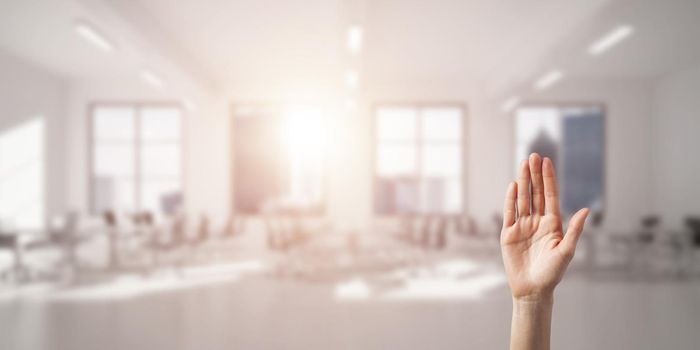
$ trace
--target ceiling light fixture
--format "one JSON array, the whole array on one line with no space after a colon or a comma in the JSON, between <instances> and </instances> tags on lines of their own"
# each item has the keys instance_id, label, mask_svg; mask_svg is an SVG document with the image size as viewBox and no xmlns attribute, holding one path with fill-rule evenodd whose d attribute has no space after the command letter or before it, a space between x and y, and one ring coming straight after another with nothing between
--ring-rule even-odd
<instances>
[{"instance_id":1,"label":"ceiling light fixture","mask_svg":"<svg viewBox=\"0 0 700 350\"><path fill-rule=\"evenodd\" d=\"M76 21L74 27L74 29L78 35L80 35L83 39L87 41L101 50L105 52L110 52L114 51L114 46L108 39L92 26L87 23L83 21Z\"/></svg>"},{"instance_id":2,"label":"ceiling light fixture","mask_svg":"<svg viewBox=\"0 0 700 350\"><path fill-rule=\"evenodd\" d=\"M164 89L165 85L164 81L157 75L152 71L148 69L145 69L141 70L140 75L141 79L146 83L154 87L160 89Z\"/></svg>"},{"instance_id":3,"label":"ceiling light fixture","mask_svg":"<svg viewBox=\"0 0 700 350\"><path fill-rule=\"evenodd\" d=\"M345 81L348 88L352 90L356 89L359 84L359 76L358 72L354 70L351 70L345 73Z\"/></svg>"},{"instance_id":4,"label":"ceiling light fixture","mask_svg":"<svg viewBox=\"0 0 700 350\"><path fill-rule=\"evenodd\" d=\"M593 56L597 56L603 53L616 45L622 41L630 36L634 32L634 28L629 25L619 25L611 31L591 45L588 50L588 53Z\"/></svg>"},{"instance_id":5,"label":"ceiling light fixture","mask_svg":"<svg viewBox=\"0 0 700 350\"><path fill-rule=\"evenodd\" d=\"M353 54L357 54L361 51L363 42L363 31L361 26L357 25L353 25L349 27L347 35L347 40L348 50Z\"/></svg>"},{"instance_id":6,"label":"ceiling light fixture","mask_svg":"<svg viewBox=\"0 0 700 350\"><path fill-rule=\"evenodd\" d=\"M549 72L536 81L533 87L538 90L544 90L550 87L555 84L563 78L564 74L562 71L556 69Z\"/></svg>"},{"instance_id":7,"label":"ceiling light fixture","mask_svg":"<svg viewBox=\"0 0 700 350\"><path fill-rule=\"evenodd\" d=\"M504 102L501 107L501 110L505 113L509 113L516 107L520 104L520 99L517 97L511 97L504 101Z\"/></svg>"},{"instance_id":8,"label":"ceiling light fixture","mask_svg":"<svg viewBox=\"0 0 700 350\"><path fill-rule=\"evenodd\" d=\"M351 97L347 97L345 103L346 110L354 110L356 107L356 103L357 105L355 98Z\"/></svg>"}]
</instances>

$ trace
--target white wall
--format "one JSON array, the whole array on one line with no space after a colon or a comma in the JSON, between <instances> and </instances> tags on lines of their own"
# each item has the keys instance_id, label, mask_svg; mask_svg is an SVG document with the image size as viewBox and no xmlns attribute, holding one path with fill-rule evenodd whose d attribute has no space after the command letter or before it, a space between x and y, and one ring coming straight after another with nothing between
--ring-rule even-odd
<instances>
[{"instance_id":1,"label":"white wall","mask_svg":"<svg viewBox=\"0 0 700 350\"><path fill-rule=\"evenodd\" d=\"M372 158L371 111L374 104L381 101L404 102L453 102L465 104L467 110L467 181L465 186L467 211L483 225L492 226L492 215L501 210L504 188L515 175L513 156L513 118L499 111L499 101L492 101L482 94L476 83L468 81L454 82L368 82L369 89L359 96L357 109L349 113L338 111L333 117L334 132L330 166L328 216L341 227L362 229L372 225ZM651 82L631 80L627 81L566 81L547 93L526 97L525 101L603 103L606 107L606 189L607 225L612 228L625 229L637 226L639 217L653 211L651 145L653 88ZM274 101L279 94L259 92L256 96L229 93L200 102L201 106L208 106L188 118L186 152L186 193L188 210L193 213L205 212L224 218L231 205L230 105L238 101ZM66 135L70 152L67 169L70 174L67 179L68 201L75 207L85 210L87 202L87 160L85 120L87 116L87 104L92 101L129 100L169 100L168 96L153 93L150 89L127 89L117 84L73 84L70 96L70 128ZM325 95L318 97L326 102L330 96ZM314 100L309 95L304 100Z\"/></svg>"},{"instance_id":2,"label":"white wall","mask_svg":"<svg viewBox=\"0 0 700 350\"><path fill-rule=\"evenodd\" d=\"M687 215L700 215L700 65L682 70L663 78L656 87L654 99L655 105L653 123L653 158L655 205L655 210L661 214L665 225L674 228L681 227L683 218Z\"/></svg>"},{"instance_id":3,"label":"white wall","mask_svg":"<svg viewBox=\"0 0 700 350\"><path fill-rule=\"evenodd\" d=\"M63 183L64 153L63 140L65 84L60 78L27 61L0 50L0 133L23 122L39 117L43 117L45 122L45 187L45 212L49 215L62 212L64 208L63 203L64 192Z\"/></svg>"}]
</instances>

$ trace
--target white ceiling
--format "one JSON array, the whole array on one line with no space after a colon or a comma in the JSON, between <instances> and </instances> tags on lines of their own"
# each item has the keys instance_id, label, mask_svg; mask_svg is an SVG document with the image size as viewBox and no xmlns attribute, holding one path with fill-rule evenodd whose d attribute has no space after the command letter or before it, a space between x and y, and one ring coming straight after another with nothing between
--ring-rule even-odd
<instances>
[{"instance_id":1,"label":"white ceiling","mask_svg":"<svg viewBox=\"0 0 700 350\"><path fill-rule=\"evenodd\" d=\"M348 0L181 0L67 0L63 1L9 0L0 3L0 46L70 78L114 78L135 75L134 68L148 63L156 66L172 64L204 83L222 87L259 84L318 85L341 84L343 71L352 66L359 67L363 81L411 81L478 80L499 91L522 83L552 67L564 68L570 75L585 77L656 77L700 61L700 1L694 0L469 0L376 0L372 1ZM80 40L70 26L77 17L91 20L117 41L120 49L117 55L105 55ZM588 44L620 22L632 23L638 29L631 39L599 58L588 57L585 52ZM345 30L351 21L360 21L365 29L366 44L360 60L350 60L344 45Z\"/></svg>"},{"instance_id":2,"label":"white ceiling","mask_svg":"<svg viewBox=\"0 0 700 350\"><path fill-rule=\"evenodd\" d=\"M582 29L570 38L573 43L581 42L581 45L566 45L561 60L568 63L573 74L583 77L593 78L606 77L651 78L662 76L700 62L700 0L638 0L624 2L625 6L617 6L595 21L593 25ZM589 44L619 23L627 23L635 27L635 34L607 53L593 60L584 54Z\"/></svg>"},{"instance_id":3,"label":"white ceiling","mask_svg":"<svg viewBox=\"0 0 700 350\"><path fill-rule=\"evenodd\" d=\"M196 67L182 65L179 58L162 49L159 44L149 40L138 30L109 8L104 6L103 0L67 0L55 1L33 0L0 0L0 49L39 65L59 76L67 80L90 81L117 81L123 84L142 85L138 75L142 69L147 68L162 76L169 83L171 93L180 93L184 90L206 87L207 80L195 75ZM88 22L99 30L116 48L115 52L106 53L98 49L78 36L74 29L76 21Z\"/></svg>"},{"instance_id":4,"label":"white ceiling","mask_svg":"<svg viewBox=\"0 0 700 350\"><path fill-rule=\"evenodd\" d=\"M136 22L140 16L149 18L141 21L158 27L187 51L195 60L203 66L213 80L221 84L238 81L264 80L274 82L283 81L298 83L308 80L335 78L338 64L338 54L340 42L338 0L297 0L293 1L263 0L250 1L232 0L225 1L217 0L184 1L160 0L123 0L112 4L116 10L129 15Z\"/></svg>"},{"instance_id":5,"label":"white ceiling","mask_svg":"<svg viewBox=\"0 0 700 350\"><path fill-rule=\"evenodd\" d=\"M127 73L127 67L120 62L121 58L109 55L94 48L79 39L73 30L73 23L76 19L85 17L83 9L74 2L68 1L14 0L0 1L0 46L15 54L26 58L50 70L59 75L67 77L98 77L115 78ZM112 34L109 39L114 39Z\"/></svg>"},{"instance_id":6,"label":"white ceiling","mask_svg":"<svg viewBox=\"0 0 700 350\"><path fill-rule=\"evenodd\" d=\"M558 42L578 24L586 20L608 1L604 0L574 0L570 1L550 0L467 1L451 0L432 1L410 0L382 0L371 3L368 10L368 48L367 52L368 68L372 75L384 76L388 79L409 75L421 79L485 78L490 74L500 71L512 64L539 60L539 56Z\"/></svg>"}]
</instances>

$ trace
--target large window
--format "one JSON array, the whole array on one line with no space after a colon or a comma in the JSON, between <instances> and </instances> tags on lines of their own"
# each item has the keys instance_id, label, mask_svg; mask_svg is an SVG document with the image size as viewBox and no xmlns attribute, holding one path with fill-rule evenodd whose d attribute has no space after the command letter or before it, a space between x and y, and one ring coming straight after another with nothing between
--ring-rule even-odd
<instances>
[{"instance_id":1,"label":"large window","mask_svg":"<svg viewBox=\"0 0 700 350\"><path fill-rule=\"evenodd\" d=\"M92 158L91 179L92 185L91 198L93 211L98 213L108 210L124 213L130 213L138 211L149 211L156 215L168 215L174 213L182 204L183 197L182 184L182 112L179 107L167 105L131 105L127 104L111 105L106 104L93 107L91 118L92 130Z\"/></svg>"},{"instance_id":2,"label":"large window","mask_svg":"<svg viewBox=\"0 0 700 350\"><path fill-rule=\"evenodd\" d=\"M519 108L516 113L516 167L520 160L527 158L530 153L535 152L551 158L557 170L560 186L562 212L570 214L583 207L589 207L595 210L603 210L604 183L603 178L604 150L604 113L601 106L593 105L575 105L570 106L530 106Z\"/></svg>"},{"instance_id":3,"label":"large window","mask_svg":"<svg viewBox=\"0 0 700 350\"><path fill-rule=\"evenodd\" d=\"M45 196L44 187L44 139L45 128L44 119L40 117L25 120L9 127L0 129L0 229L37 229L42 227L44 223Z\"/></svg>"},{"instance_id":4,"label":"large window","mask_svg":"<svg viewBox=\"0 0 700 350\"><path fill-rule=\"evenodd\" d=\"M463 209L463 111L459 106L447 105L414 106L410 105L388 105L379 107L375 111L375 213L382 215L389 215L413 213L460 213Z\"/></svg>"},{"instance_id":5,"label":"large window","mask_svg":"<svg viewBox=\"0 0 700 350\"><path fill-rule=\"evenodd\" d=\"M322 108L316 106L242 105L234 109L233 151L234 159L234 199L236 212L252 214L270 212L319 213L324 210L326 164L325 159L326 153L327 119Z\"/></svg>"}]
</instances>

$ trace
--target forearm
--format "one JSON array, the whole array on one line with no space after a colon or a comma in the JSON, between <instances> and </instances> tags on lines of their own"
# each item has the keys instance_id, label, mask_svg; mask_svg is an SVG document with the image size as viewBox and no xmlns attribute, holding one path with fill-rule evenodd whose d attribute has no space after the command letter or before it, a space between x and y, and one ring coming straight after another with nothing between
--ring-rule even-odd
<instances>
[{"instance_id":1,"label":"forearm","mask_svg":"<svg viewBox=\"0 0 700 350\"><path fill-rule=\"evenodd\" d=\"M550 344L551 320L552 315L553 297L549 296L548 297L538 298L534 300L513 299L513 310L511 330L511 339L510 350L550 350Z\"/></svg>"}]
</instances>

